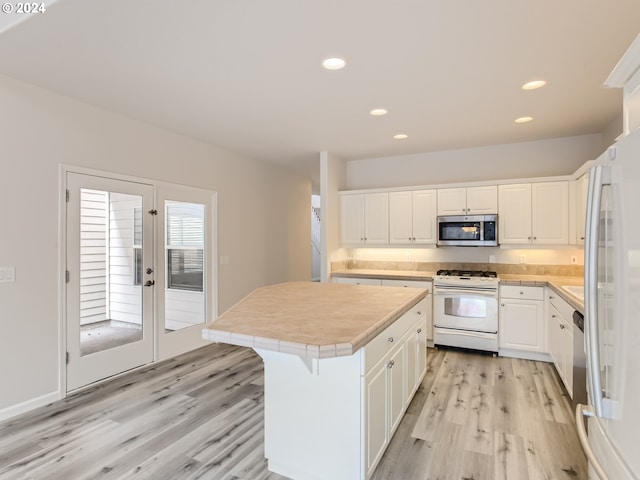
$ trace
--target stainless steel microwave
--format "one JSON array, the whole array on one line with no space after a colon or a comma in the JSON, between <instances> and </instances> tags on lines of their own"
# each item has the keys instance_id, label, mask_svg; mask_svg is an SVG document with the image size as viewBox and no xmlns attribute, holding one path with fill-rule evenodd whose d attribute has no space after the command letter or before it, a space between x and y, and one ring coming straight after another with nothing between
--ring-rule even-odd
<instances>
[{"instance_id":1,"label":"stainless steel microwave","mask_svg":"<svg viewBox=\"0 0 640 480\"><path fill-rule=\"evenodd\" d=\"M456 215L454 216L438 216L438 235L437 246L498 246L498 230L497 215Z\"/></svg>"}]
</instances>

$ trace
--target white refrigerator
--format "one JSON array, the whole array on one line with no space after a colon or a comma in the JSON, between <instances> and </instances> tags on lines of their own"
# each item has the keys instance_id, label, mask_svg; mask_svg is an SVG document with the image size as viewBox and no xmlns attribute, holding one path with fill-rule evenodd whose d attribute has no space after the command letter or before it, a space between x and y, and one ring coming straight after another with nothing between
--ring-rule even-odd
<instances>
[{"instance_id":1,"label":"white refrigerator","mask_svg":"<svg viewBox=\"0 0 640 480\"><path fill-rule=\"evenodd\" d=\"M587 357L587 382L589 406L577 405L576 420L582 444L590 463L589 479L629 480L640 479L640 128L623 138L598 159L590 171L585 249L585 346ZM583 428L583 417L587 417L588 431Z\"/></svg>"}]
</instances>

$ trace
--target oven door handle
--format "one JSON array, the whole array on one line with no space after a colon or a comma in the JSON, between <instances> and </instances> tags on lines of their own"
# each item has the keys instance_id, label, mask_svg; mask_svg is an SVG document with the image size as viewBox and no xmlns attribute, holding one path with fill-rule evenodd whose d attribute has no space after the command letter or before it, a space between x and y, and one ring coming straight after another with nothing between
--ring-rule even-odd
<instances>
[{"instance_id":1,"label":"oven door handle","mask_svg":"<svg viewBox=\"0 0 640 480\"><path fill-rule=\"evenodd\" d=\"M475 295L496 298L498 297L498 292L494 289L471 289L451 287L440 287L436 286L434 289L434 294L437 295L467 295L465 296Z\"/></svg>"}]
</instances>

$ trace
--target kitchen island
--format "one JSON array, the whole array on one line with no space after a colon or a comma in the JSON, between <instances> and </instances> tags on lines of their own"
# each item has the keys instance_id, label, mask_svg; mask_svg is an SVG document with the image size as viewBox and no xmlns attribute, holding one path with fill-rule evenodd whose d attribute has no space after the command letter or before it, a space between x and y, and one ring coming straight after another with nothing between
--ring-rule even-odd
<instances>
[{"instance_id":1,"label":"kitchen island","mask_svg":"<svg viewBox=\"0 0 640 480\"><path fill-rule=\"evenodd\" d=\"M428 292L424 289L362 286L303 282L292 282L257 289L204 328L203 339L254 348L265 362L265 454L271 471L296 479L368 479L385 450L426 370L426 314L424 300Z\"/></svg>"}]
</instances>

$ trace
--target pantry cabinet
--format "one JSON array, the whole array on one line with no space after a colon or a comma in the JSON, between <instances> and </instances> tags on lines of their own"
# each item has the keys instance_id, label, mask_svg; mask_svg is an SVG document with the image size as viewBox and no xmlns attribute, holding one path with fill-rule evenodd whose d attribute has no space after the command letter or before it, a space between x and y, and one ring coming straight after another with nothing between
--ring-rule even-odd
<instances>
[{"instance_id":1,"label":"pantry cabinet","mask_svg":"<svg viewBox=\"0 0 640 480\"><path fill-rule=\"evenodd\" d=\"M340 195L340 210L341 242L345 245L380 245L389 243L389 193L344 194Z\"/></svg>"},{"instance_id":2,"label":"pantry cabinet","mask_svg":"<svg viewBox=\"0 0 640 480\"><path fill-rule=\"evenodd\" d=\"M523 356L516 352L525 352L546 353L544 310L544 288L529 286L509 286L505 285L500 287L499 341L500 353L504 354L504 350L514 350L507 356Z\"/></svg>"},{"instance_id":3,"label":"pantry cabinet","mask_svg":"<svg viewBox=\"0 0 640 480\"><path fill-rule=\"evenodd\" d=\"M499 210L499 244L568 244L569 238L569 192L567 180L557 182L545 182L529 184L510 184L498 186Z\"/></svg>"},{"instance_id":4,"label":"pantry cabinet","mask_svg":"<svg viewBox=\"0 0 640 480\"><path fill-rule=\"evenodd\" d=\"M498 210L498 206L497 185L490 186L468 187L444 189L437 189L438 208L437 209L438 215L465 215L496 214Z\"/></svg>"},{"instance_id":5,"label":"pantry cabinet","mask_svg":"<svg viewBox=\"0 0 640 480\"><path fill-rule=\"evenodd\" d=\"M409 244L435 244L437 240L437 227L436 190L421 190L417 191L389 192L389 243L402 245Z\"/></svg>"}]
</instances>

